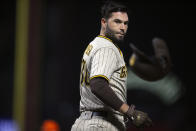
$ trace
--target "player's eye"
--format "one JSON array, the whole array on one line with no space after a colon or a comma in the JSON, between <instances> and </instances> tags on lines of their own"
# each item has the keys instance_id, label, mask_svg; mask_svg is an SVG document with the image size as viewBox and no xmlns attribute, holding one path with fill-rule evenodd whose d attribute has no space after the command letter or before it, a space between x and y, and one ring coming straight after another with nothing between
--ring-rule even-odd
<instances>
[{"instance_id":1,"label":"player's eye","mask_svg":"<svg viewBox=\"0 0 196 131\"><path fill-rule=\"evenodd\" d=\"M114 22L118 24L122 23L122 21L118 19L115 19Z\"/></svg>"},{"instance_id":2,"label":"player's eye","mask_svg":"<svg viewBox=\"0 0 196 131\"><path fill-rule=\"evenodd\" d=\"M127 21L123 23L126 25L128 25L129 22Z\"/></svg>"}]
</instances>

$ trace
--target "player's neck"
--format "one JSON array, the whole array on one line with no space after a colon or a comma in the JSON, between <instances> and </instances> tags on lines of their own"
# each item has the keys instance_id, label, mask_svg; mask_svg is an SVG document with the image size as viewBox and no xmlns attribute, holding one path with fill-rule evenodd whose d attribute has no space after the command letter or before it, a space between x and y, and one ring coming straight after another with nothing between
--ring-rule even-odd
<instances>
[{"instance_id":1,"label":"player's neck","mask_svg":"<svg viewBox=\"0 0 196 131\"><path fill-rule=\"evenodd\" d=\"M100 33L101 36L105 36L105 32L103 28L101 28Z\"/></svg>"},{"instance_id":2,"label":"player's neck","mask_svg":"<svg viewBox=\"0 0 196 131\"><path fill-rule=\"evenodd\" d=\"M105 37L105 34L101 32L100 31L100 35Z\"/></svg>"}]
</instances>

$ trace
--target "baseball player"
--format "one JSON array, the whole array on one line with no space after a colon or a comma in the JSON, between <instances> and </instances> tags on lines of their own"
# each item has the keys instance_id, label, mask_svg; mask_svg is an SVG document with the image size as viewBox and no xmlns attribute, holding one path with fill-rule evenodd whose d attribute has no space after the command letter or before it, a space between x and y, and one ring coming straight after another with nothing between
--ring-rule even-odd
<instances>
[{"instance_id":1,"label":"baseball player","mask_svg":"<svg viewBox=\"0 0 196 131\"><path fill-rule=\"evenodd\" d=\"M139 128L149 127L153 124L147 113L145 113L136 109L135 104L128 105L126 101L126 92L127 68L123 57L123 53L117 45L122 43L128 28L128 22L129 22L127 9L124 5L111 1L104 4L101 11L102 12L101 27L100 35L97 36L88 46L85 51L83 55L81 66L80 83L80 94L81 98L80 103L80 111L81 115L75 122L72 127L71 131L125 131L126 129L125 121L128 119L132 121L133 125ZM140 68L144 68L138 63L143 63L157 70L163 69L155 66L158 66L151 62L146 62L143 58L148 59L146 55L134 46L132 46L134 52L130 60L131 65L135 72L139 72L140 76L145 77L145 73L140 72ZM139 65L139 68L135 67L135 65ZM156 75L160 77L164 75Z\"/></svg>"}]
</instances>

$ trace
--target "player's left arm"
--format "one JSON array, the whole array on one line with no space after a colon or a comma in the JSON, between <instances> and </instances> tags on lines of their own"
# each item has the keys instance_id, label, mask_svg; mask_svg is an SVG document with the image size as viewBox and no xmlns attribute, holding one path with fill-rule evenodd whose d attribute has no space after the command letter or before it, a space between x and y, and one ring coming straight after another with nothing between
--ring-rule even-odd
<instances>
[{"instance_id":1,"label":"player's left arm","mask_svg":"<svg viewBox=\"0 0 196 131\"><path fill-rule=\"evenodd\" d=\"M134 105L130 105L130 106L125 103L119 99L110 86L109 88L109 84L108 82L105 78L101 77L97 77L90 80L90 87L92 92L103 102L114 109L118 111L119 111L124 114L132 121L133 125L139 128L149 127L152 126L152 121L148 115L147 113L137 110L136 110Z\"/></svg>"},{"instance_id":2,"label":"player's left arm","mask_svg":"<svg viewBox=\"0 0 196 131\"><path fill-rule=\"evenodd\" d=\"M119 99L115 93L111 88L110 86L109 88L109 84L108 82L105 78L101 77L97 77L90 80L90 86L92 93L96 95L102 102L107 105L118 111L119 111L121 106L123 105L123 101Z\"/></svg>"}]
</instances>

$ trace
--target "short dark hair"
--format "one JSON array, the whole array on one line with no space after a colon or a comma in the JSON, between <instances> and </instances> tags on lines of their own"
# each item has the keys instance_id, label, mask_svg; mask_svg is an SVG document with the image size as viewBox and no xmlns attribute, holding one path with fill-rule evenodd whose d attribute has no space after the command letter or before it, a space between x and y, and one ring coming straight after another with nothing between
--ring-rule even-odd
<instances>
[{"instance_id":1,"label":"short dark hair","mask_svg":"<svg viewBox=\"0 0 196 131\"><path fill-rule=\"evenodd\" d=\"M114 12L126 12L128 15L129 11L128 8L123 4L122 3L109 0L105 2L101 8L101 17L107 19L111 17L111 13Z\"/></svg>"}]
</instances>

